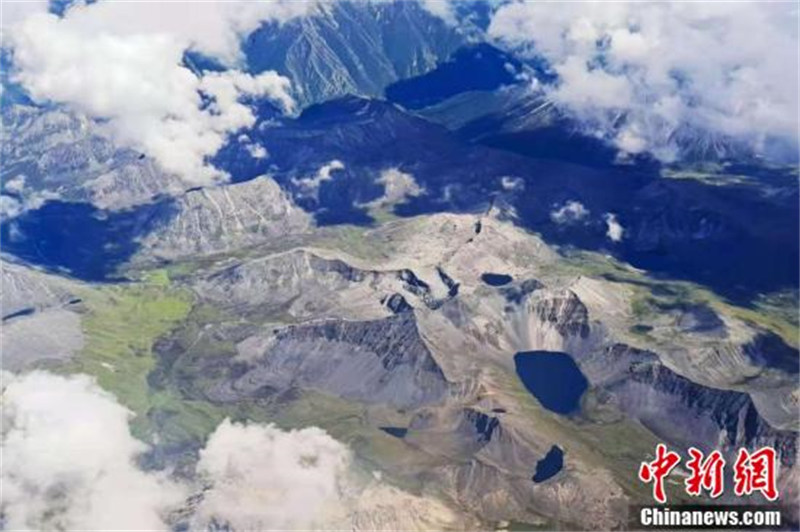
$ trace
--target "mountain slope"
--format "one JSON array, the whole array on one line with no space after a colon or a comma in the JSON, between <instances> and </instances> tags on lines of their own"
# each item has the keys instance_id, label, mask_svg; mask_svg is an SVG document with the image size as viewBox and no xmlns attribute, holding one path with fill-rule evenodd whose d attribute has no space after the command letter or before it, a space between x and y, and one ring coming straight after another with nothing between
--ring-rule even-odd
<instances>
[{"instance_id":1,"label":"mountain slope","mask_svg":"<svg viewBox=\"0 0 800 532\"><path fill-rule=\"evenodd\" d=\"M347 2L319 3L311 14L280 26L267 24L249 36L243 46L249 69L254 72L274 70L290 78L301 106L348 94L379 96L385 87L398 80L422 74L432 69L465 42L465 37L438 18L426 11L416 2Z\"/></svg>"}]
</instances>

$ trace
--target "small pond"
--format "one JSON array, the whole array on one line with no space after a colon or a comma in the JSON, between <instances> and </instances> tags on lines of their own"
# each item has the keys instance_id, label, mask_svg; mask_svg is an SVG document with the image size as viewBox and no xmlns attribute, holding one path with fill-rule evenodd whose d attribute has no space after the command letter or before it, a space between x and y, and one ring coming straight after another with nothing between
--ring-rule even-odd
<instances>
[{"instance_id":1,"label":"small pond","mask_svg":"<svg viewBox=\"0 0 800 532\"><path fill-rule=\"evenodd\" d=\"M508 284L513 280L512 276L506 274L490 273L485 273L481 275L481 280L485 283L492 286L502 286Z\"/></svg>"},{"instance_id":2,"label":"small pond","mask_svg":"<svg viewBox=\"0 0 800 532\"><path fill-rule=\"evenodd\" d=\"M539 483L548 480L557 474L563 467L563 452L559 447L554 445L542 459L537 462L535 473L532 479L534 482Z\"/></svg>"}]
</instances>

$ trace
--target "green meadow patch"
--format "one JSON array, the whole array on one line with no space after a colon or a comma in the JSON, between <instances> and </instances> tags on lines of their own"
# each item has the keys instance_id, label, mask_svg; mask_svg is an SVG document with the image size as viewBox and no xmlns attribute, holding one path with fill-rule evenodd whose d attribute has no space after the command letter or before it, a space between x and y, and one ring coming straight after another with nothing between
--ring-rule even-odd
<instances>
[{"instance_id":1,"label":"green meadow patch","mask_svg":"<svg viewBox=\"0 0 800 532\"><path fill-rule=\"evenodd\" d=\"M85 373L94 376L102 387L115 395L119 401L136 414L135 427L139 428L151 407L170 401L163 394L152 394L146 378L156 364L152 348L155 341L178 325L189 313L192 307L192 296L188 291L171 287L166 272L156 271L145 276L142 281L105 286L85 293L83 299L87 312L82 321L85 343L84 348L67 369L71 372Z\"/></svg>"}]
</instances>

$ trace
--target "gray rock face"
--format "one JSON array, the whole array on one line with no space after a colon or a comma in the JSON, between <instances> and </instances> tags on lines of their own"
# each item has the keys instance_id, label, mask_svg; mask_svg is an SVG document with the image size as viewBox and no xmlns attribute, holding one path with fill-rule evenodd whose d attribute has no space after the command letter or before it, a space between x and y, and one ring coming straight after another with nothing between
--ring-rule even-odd
<instances>
[{"instance_id":1,"label":"gray rock face","mask_svg":"<svg viewBox=\"0 0 800 532\"><path fill-rule=\"evenodd\" d=\"M535 279L528 279L518 283L520 284L515 283L511 285L500 288L501 293L503 294L508 302L518 304L535 291L543 287L542 283Z\"/></svg>"},{"instance_id":2,"label":"gray rock face","mask_svg":"<svg viewBox=\"0 0 800 532\"><path fill-rule=\"evenodd\" d=\"M374 283L380 275L375 272L369 272L355 268L340 260L335 259L329 260L304 250L296 250L237 264L219 271L196 283L195 290L202 297L225 306L234 306L240 309L261 307L268 312L285 309L293 316L302 317L314 315L319 316L329 310L342 308L347 303L354 304L352 292L347 302L340 295L345 291L356 289L362 283ZM375 296L370 294L370 302L377 303Z\"/></svg>"},{"instance_id":3,"label":"gray rock face","mask_svg":"<svg viewBox=\"0 0 800 532\"><path fill-rule=\"evenodd\" d=\"M66 359L83 347L84 341L79 314L76 308L80 303L80 298L76 296L77 285L65 279L2 260L0 264L0 308L2 312L2 322L0 338L0 349L2 353L2 370L21 371L40 361Z\"/></svg>"},{"instance_id":4,"label":"gray rock face","mask_svg":"<svg viewBox=\"0 0 800 532\"><path fill-rule=\"evenodd\" d=\"M471 91L458 94L439 103L418 111L424 116L453 130L460 130L472 139L477 140L488 134L485 128L477 128L473 125L480 119L490 117L496 120L498 132L506 133L535 130L541 128L556 127L565 123L564 113L540 91L531 89L526 83L522 85L505 87L495 91Z\"/></svg>"},{"instance_id":5,"label":"gray rock face","mask_svg":"<svg viewBox=\"0 0 800 532\"><path fill-rule=\"evenodd\" d=\"M237 263L210 274L194 283L195 292L202 298L222 306L240 311L253 311L300 320L328 317L338 317L350 319L367 319L405 312L417 306L436 310L457 293L458 286L443 270L434 272L430 283L423 281L412 269L386 270L360 269L338 258L327 258L320 255L321 251L313 249L296 249L291 251Z\"/></svg>"},{"instance_id":6,"label":"gray rock face","mask_svg":"<svg viewBox=\"0 0 800 532\"><path fill-rule=\"evenodd\" d=\"M458 291L458 284L451 278L447 274L443 269L437 267L437 273L440 280L448 292L442 297L436 297L429 284L422 280L410 269L403 269L396 273L397 277L403 284L403 289L417 297L431 310L435 310L441 307L444 303L457 295Z\"/></svg>"},{"instance_id":7,"label":"gray rock face","mask_svg":"<svg viewBox=\"0 0 800 532\"><path fill-rule=\"evenodd\" d=\"M139 259L155 258L172 260L184 257L210 254L245 248L306 231L312 226L309 216L296 206L272 179L265 176L247 182L191 191L177 199L166 207L157 226L143 240Z\"/></svg>"},{"instance_id":8,"label":"gray rock face","mask_svg":"<svg viewBox=\"0 0 800 532\"><path fill-rule=\"evenodd\" d=\"M216 400L233 400L254 395L264 389L286 390L292 387L311 388L345 398L371 403L387 403L399 408L413 408L441 401L446 395L448 384L442 371L419 335L413 314L405 313L379 320L359 322L332 320L306 325L292 326L274 331L273 335L252 337L238 344L239 358L243 365L236 370L239 375L218 389L214 396Z\"/></svg>"},{"instance_id":9,"label":"gray rock face","mask_svg":"<svg viewBox=\"0 0 800 532\"><path fill-rule=\"evenodd\" d=\"M627 414L639 420L667 441L686 446L692 445L707 449L720 447L731 450L740 446L757 447L768 445L777 448L784 465L793 465L796 459L797 433L774 429L762 418L749 395L745 393L712 388L695 383L677 374L662 364L655 354L638 350L622 344L615 344L601 354L591 357L578 357L579 363L594 385L600 389L605 398Z\"/></svg>"},{"instance_id":10,"label":"gray rock face","mask_svg":"<svg viewBox=\"0 0 800 532\"><path fill-rule=\"evenodd\" d=\"M550 520L541 521L543 515L562 522L573 523L578 530L612 530L623 529L625 519L623 511L627 502L623 492L601 473L577 472L560 476L557 482L549 482L537 485L531 481L531 468L527 466L512 470L506 470L484 460L474 459L434 473L441 476L436 482L448 484L457 494L459 500L468 501L472 511L491 521L513 520L530 524L538 524L544 529L552 529ZM523 448L521 443L517 448Z\"/></svg>"},{"instance_id":11,"label":"gray rock face","mask_svg":"<svg viewBox=\"0 0 800 532\"><path fill-rule=\"evenodd\" d=\"M588 312L585 306L573 292L567 290L560 294L555 294L550 297L536 301L533 309L540 322L552 325L563 336L578 336L585 339L589 334Z\"/></svg>"},{"instance_id":12,"label":"gray rock face","mask_svg":"<svg viewBox=\"0 0 800 532\"><path fill-rule=\"evenodd\" d=\"M184 190L179 178L164 173L152 160L132 150L119 148L103 133L95 122L79 114L59 109L44 109L14 104L2 113L4 131L0 153L4 162L1 174L4 184L4 192L11 193L25 204L35 205L43 200L54 198L77 202L89 202L101 209L117 210L152 201L159 196Z\"/></svg>"},{"instance_id":13,"label":"gray rock face","mask_svg":"<svg viewBox=\"0 0 800 532\"><path fill-rule=\"evenodd\" d=\"M393 313L397 314L413 310L413 307L411 307L402 295L395 293L388 297L383 300L386 305Z\"/></svg>"},{"instance_id":14,"label":"gray rock face","mask_svg":"<svg viewBox=\"0 0 800 532\"><path fill-rule=\"evenodd\" d=\"M0 343L2 351L2 369L10 371L22 371L39 362L67 359L84 347L84 341L80 319L77 313L61 309L51 309L3 322Z\"/></svg>"},{"instance_id":15,"label":"gray rock face","mask_svg":"<svg viewBox=\"0 0 800 532\"><path fill-rule=\"evenodd\" d=\"M466 41L464 37L414 2L336 2L320 4L310 16L300 18L280 26L268 25L249 37L245 49L249 66L256 71L275 70L291 79L299 101L303 105L322 101L347 94L382 96L385 87L397 80L422 74L432 69Z\"/></svg>"},{"instance_id":16,"label":"gray rock face","mask_svg":"<svg viewBox=\"0 0 800 532\"><path fill-rule=\"evenodd\" d=\"M30 311L39 311L54 307L58 307L66 305L78 298L74 294L75 288L70 282L62 278L35 270L22 265L0 260L0 300L2 304L2 318L7 319L15 314Z\"/></svg>"}]
</instances>

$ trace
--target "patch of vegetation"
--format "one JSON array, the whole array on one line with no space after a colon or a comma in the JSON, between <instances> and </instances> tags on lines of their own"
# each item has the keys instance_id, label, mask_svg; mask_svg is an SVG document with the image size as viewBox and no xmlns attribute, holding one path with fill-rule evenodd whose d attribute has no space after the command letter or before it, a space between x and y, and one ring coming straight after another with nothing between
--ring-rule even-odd
<instances>
[{"instance_id":1,"label":"patch of vegetation","mask_svg":"<svg viewBox=\"0 0 800 532\"><path fill-rule=\"evenodd\" d=\"M800 328L800 291L791 289L781 291L763 295L755 301L754 306L760 313L773 316L784 323L790 325L796 329Z\"/></svg>"},{"instance_id":2,"label":"patch of vegetation","mask_svg":"<svg viewBox=\"0 0 800 532\"><path fill-rule=\"evenodd\" d=\"M371 218L373 218L375 226L379 226L402 218L394 213L394 204L385 204L387 205L375 206L368 209L368 213Z\"/></svg>"},{"instance_id":3,"label":"patch of vegetation","mask_svg":"<svg viewBox=\"0 0 800 532\"><path fill-rule=\"evenodd\" d=\"M150 394L147 414L136 418L132 426L134 434L144 439L151 440L154 434L158 434L159 444L167 448L176 447L180 448L192 444L200 445L225 417L230 417L231 413L225 409L205 401L192 400L181 397L174 389L154 392Z\"/></svg>"},{"instance_id":4,"label":"patch of vegetation","mask_svg":"<svg viewBox=\"0 0 800 532\"><path fill-rule=\"evenodd\" d=\"M141 281L146 285L166 288L170 286L171 280L170 273L165 269L149 270L143 274Z\"/></svg>"},{"instance_id":5,"label":"patch of vegetation","mask_svg":"<svg viewBox=\"0 0 800 532\"><path fill-rule=\"evenodd\" d=\"M109 285L81 294L87 310L82 322L86 345L66 369L71 372L80 372L95 376L100 386L114 394L118 400L137 415L133 428L141 429L147 413L154 404L163 403L168 398L151 394L146 377L156 365L152 347L157 338L167 333L187 316L192 306L192 295L183 290L172 288L166 272L154 271L145 276L140 282Z\"/></svg>"},{"instance_id":6,"label":"patch of vegetation","mask_svg":"<svg viewBox=\"0 0 800 532\"><path fill-rule=\"evenodd\" d=\"M312 240L311 245L333 250L341 250L360 258L367 260L373 259L378 260L388 257L387 251L392 250L391 245L386 249L378 242L368 236L372 228L348 225L328 228L319 231L317 236Z\"/></svg>"},{"instance_id":7,"label":"patch of vegetation","mask_svg":"<svg viewBox=\"0 0 800 532\"><path fill-rule=\"evenodd\" d=\"M644 294L639 291L636 294L631 303L631 310L632 314L636 319L644 321L651 317L656 310L655 301L649 294Z\"/></svg>"},{"instance_id":8,"label":"patch of vegetation","mask_svg":"<svg viewBox=\"0 0 800 532\"><path fill-rule=\"evenodd\" d=\"M359 403L309 390L303 390L286 402L276 402L260 407L256 417L252 417L254 412L247 413L247 419L273 422L279 427L285 430L298 429L311 426L318 427L326 431L334 438L348 445L358 459L358 463L364 471L381 470L389 476L395 486L416 493L423 489L425 482L412 472L442 464L440 459L409 445L402 440L385 433L368 420L367 406Z\"/></svg>"},{"instance_id":9,"label":"patch of vegetation","mask_svg":"<svg viewBox=\"0 0 800 532\"><path fill-rule=\"evenodd\" d=\"M631 266L611 256L591 251L569 249L562 251L563 263L558 265L558 270L575 275L584 275L593 277L604 278L612 277L620 282L629 281L635 281L642 277L642 273Z\"/></svg>"},{"instance_id":10,"label":"patch of vegetation","mask_svg":"<svg viewBox=\"0 0 800 532\"><path fill-rule=\"evenodd\" d=\"M800 330L797 323L798 306L775 307L756 305L752 308L740 307L718 299L713 299L708 302L716 311L730 315L750 324L773 332L782 338L786 344L796 348L800 347Z\"/></svg>"}]
</instances>

